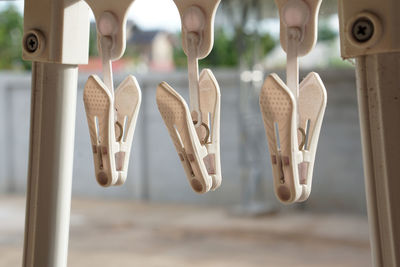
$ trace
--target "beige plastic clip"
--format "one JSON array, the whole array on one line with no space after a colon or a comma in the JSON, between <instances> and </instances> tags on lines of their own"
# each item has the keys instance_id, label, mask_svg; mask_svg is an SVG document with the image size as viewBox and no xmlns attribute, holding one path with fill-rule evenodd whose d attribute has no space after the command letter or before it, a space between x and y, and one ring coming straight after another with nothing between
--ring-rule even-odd
<instances>
[{"instance_id":1,"label":"beige plastic clip","mask_svg":"<svg viewBox=\"0 0 400 267\"><path fill-rule=\"evenodd\" d=\"M107 0L102 1L96 0L97 1L87 0L95 14L98 34L99 48L102 57L104 82L96 75L91 75L86 84L84 90L84 102L89 128L93 152L96 178L100 185L106 187L113 185L120 185L124 183L127 177L130 153L133 137L141 102L141 92L135 77L129 75L118 87L114 93L112 69L112 60L118 59L123 53L126 45L121 43L125 35L125 24L120 22L126 22L126 12L132 0L128 1L122 1L126 4L118 6L121 10L108 11L113 10L111 6L118 7Z\"/></svg>"},{"instance_id":2,"label":"beige plastic clip","mask_svg":"<svg viewBox=\"0 0 400 267\"><path fill-rule=\"evenodd\" d=\"M220 186L221 182L220 149L220 91L218 83L210 70L204 68L199 77L198 64L198 59L204 58L210 53L213 43L213 24L216 11L220 0L174 0L181 14L183 47L188 59L188 65L190 97L190 111L185 101L174 89L165 82L160 84L157 89L156 97L159 110L167 127L185 171L188 179L194 191L198 193L207 193L210 189L214 190Z\"/></svg>"},{"instance_id":3,"label":"beige plastic clip","mask_svg":"<svg viewBox=\"0 0 400 267\"><path fill-rule=\"evenodd\" d=\"M312 48L316 42L317 13L321 1L309 0L277 0L281 19L281 37L286 39L281 42L287 54L287 85L275 74L269 75L265 81L260 94L260 106L264 122L270 153L273 171L275 192L279 200L284 203L302 202L308 199L311 189L314 163L320 131L326 106L327 98L326 90L318 74L313 72L309 74L299 85L299 74L298 57L307 54Z\"/></svg>"}]
</instances>

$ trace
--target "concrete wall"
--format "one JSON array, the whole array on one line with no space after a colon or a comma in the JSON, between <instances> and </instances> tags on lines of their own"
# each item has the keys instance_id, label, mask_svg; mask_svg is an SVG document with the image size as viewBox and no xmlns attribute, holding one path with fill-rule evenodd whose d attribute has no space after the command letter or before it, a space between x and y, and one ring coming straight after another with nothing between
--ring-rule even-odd
<instances>
[{"instance_id":1,"label":"concrete wall","mask_svg":"<svg viewBox=\"0 0 400 267\"><path fill-rule=\"evenodd\" d=\"M84 74L80 76L78 93L74 169L73 192L74 196L97 196L117 198L147 199L157 202L177 202L233 206L241 203L258 202L285 207L277 203L273 193L271 171L262 120L258 108L257 90L253 90L249 84L243 84L240 91L240 75L233 71L216 71L216 76L220 84L222 96L221 137L223 184L221 189L203 196L197 195L191 191L167 131L158 112L155 100L155 88L160 81L166 80L187 99L187 82L185 73L137 75L143 94L143 102L134 139L128 181L121 187L104 189L97 185L94 176L94 170L87 126L82 97L83 86L88 75ZM320 143L315 166L313 189L310 199L297 207L320 211L331 210L365 213L365 202L359 127L354 74L352 70L335 71L329 70L319 72L328 89L328 107L320 138ZM29 139L30 87L30 74L18 74L0 73L0 146L0 192L23 193L26 188L26 177ZM116 80L118 84L124 76L118 74Z\"/></svg>"}]
</instances>

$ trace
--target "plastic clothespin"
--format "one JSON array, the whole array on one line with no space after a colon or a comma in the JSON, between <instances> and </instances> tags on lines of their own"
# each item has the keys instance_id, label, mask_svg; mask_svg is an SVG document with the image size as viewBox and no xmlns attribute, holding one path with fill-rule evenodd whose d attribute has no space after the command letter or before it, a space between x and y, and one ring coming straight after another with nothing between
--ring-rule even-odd
<instances>
[{"instance_id":1,"label":"plastic clothespin","mask_svg":"<svg viewBox=\"0 0 400 267\"><path fill-rule=\"evenodd\" d=\"M93 152L96 178L100 185L106 187L113 185L120 185L126 182L130 153L134 132L141 102L141 92L135 77L129 75L118 87L114 94L112 66L112 61L119 59L123 54L125 50L126 30L126 15L129 7L134 0L119 0L118 5L111 1L107 0L86 0L94 13L96 20L98 40L98 45L102 60L103 68L103 81L96 75L91 75L86 84L84 90L84 101Z\"/></svg>"},{"instance_id":2,"label":"plastic clothespin","mask_svg":"<svg viewBox=\"0 0 400 267\"><path fill-rule=\"evenodd\" d=\"M276 74L269 75L265 81L260 94L260 106L264 122L270 153L273 171L275 192L279 200L284 203L302 202L308 199L311 189L314 163L320 131L326 106L327 98L326 90L318 74L313 72L307 75L305 79L299 84L299 74L298 57L308 54L315 45L317 38L317 18L320 5L322 0L276 0L280 15L281 25L281 44L287 54L287 81L286 85Z\"/></svg>"},{"instance_id":3,"label":"plastic clothespin","mask_svg":"<svg viewBox=\"0 0 400 267\"><path fill-rule=\"evenodd\" d=\"M183 48L188 58L188 66L190 101L190 110L183 98L171 87L164 81L157 87L156 98L159 110L172 139L189 181L194 191L198 193L207 193L210 189L214 190L220 186L221 182L220 149L220 91L218 83L210 70L204 68L199 77L198 60L206 57L211 51L213 44L213 29L215 13L221 0L174 0L181 15Z\"/></svg>"}]
</instances>

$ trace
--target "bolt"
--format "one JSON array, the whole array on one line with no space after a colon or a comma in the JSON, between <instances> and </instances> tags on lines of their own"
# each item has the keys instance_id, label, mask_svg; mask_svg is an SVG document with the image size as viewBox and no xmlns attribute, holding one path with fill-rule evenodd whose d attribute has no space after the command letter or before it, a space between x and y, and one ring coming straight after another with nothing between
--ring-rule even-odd
<instances>
[{"instance_id":1,"label":"bolt","mask_svg":"<svg viewBox=\"0 0 400 267\"><path fill-rule=\"evenodd\" d=\"M31 53L33 53L37 50L39 46L39 42L37 36L35 34L31 33L26 37L25 46L27 51Z\"/></svg>"},{"instance_id":2,"label":"bolt","mask_svg":"<svg viewBox=\"0 0 400 267\"><path fill-rule=\"evenodd\" d=\"M374 31L374 25L370 19L363 17L361 18L360 18L353 24L352 33L355 40L361 43L367 42L368 41L373 37Z\"/></svg>"}]
</instances>

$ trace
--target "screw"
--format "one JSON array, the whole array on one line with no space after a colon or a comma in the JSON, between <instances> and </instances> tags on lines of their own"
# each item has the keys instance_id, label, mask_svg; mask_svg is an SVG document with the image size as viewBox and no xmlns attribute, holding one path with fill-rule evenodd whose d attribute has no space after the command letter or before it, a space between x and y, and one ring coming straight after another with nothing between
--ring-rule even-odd
<instances>
[{"instance_id":1,"label":"screw","mask_svg":"<svg viewBox=\"0 0 400 267\"><path fill-rule=\"evenodd\" d=\"M39 46L39 42L37 37L36 35L31 33L26 37L25 46L27 51L31 53L33 53L37 50Z\"/></svg>"},{"instance_id":2,"label":"screw","mask_svg":"<svg viewBox=\"0 0 400 267\"><path fill-rule=\"evenodd\" d=\"M361 18L360 18L353 24L352 33L355 40L361 43L363 43L369 41L372 37L374 33L374 25L370 19L363 17Z\"/></svg>"}]
</instances>

